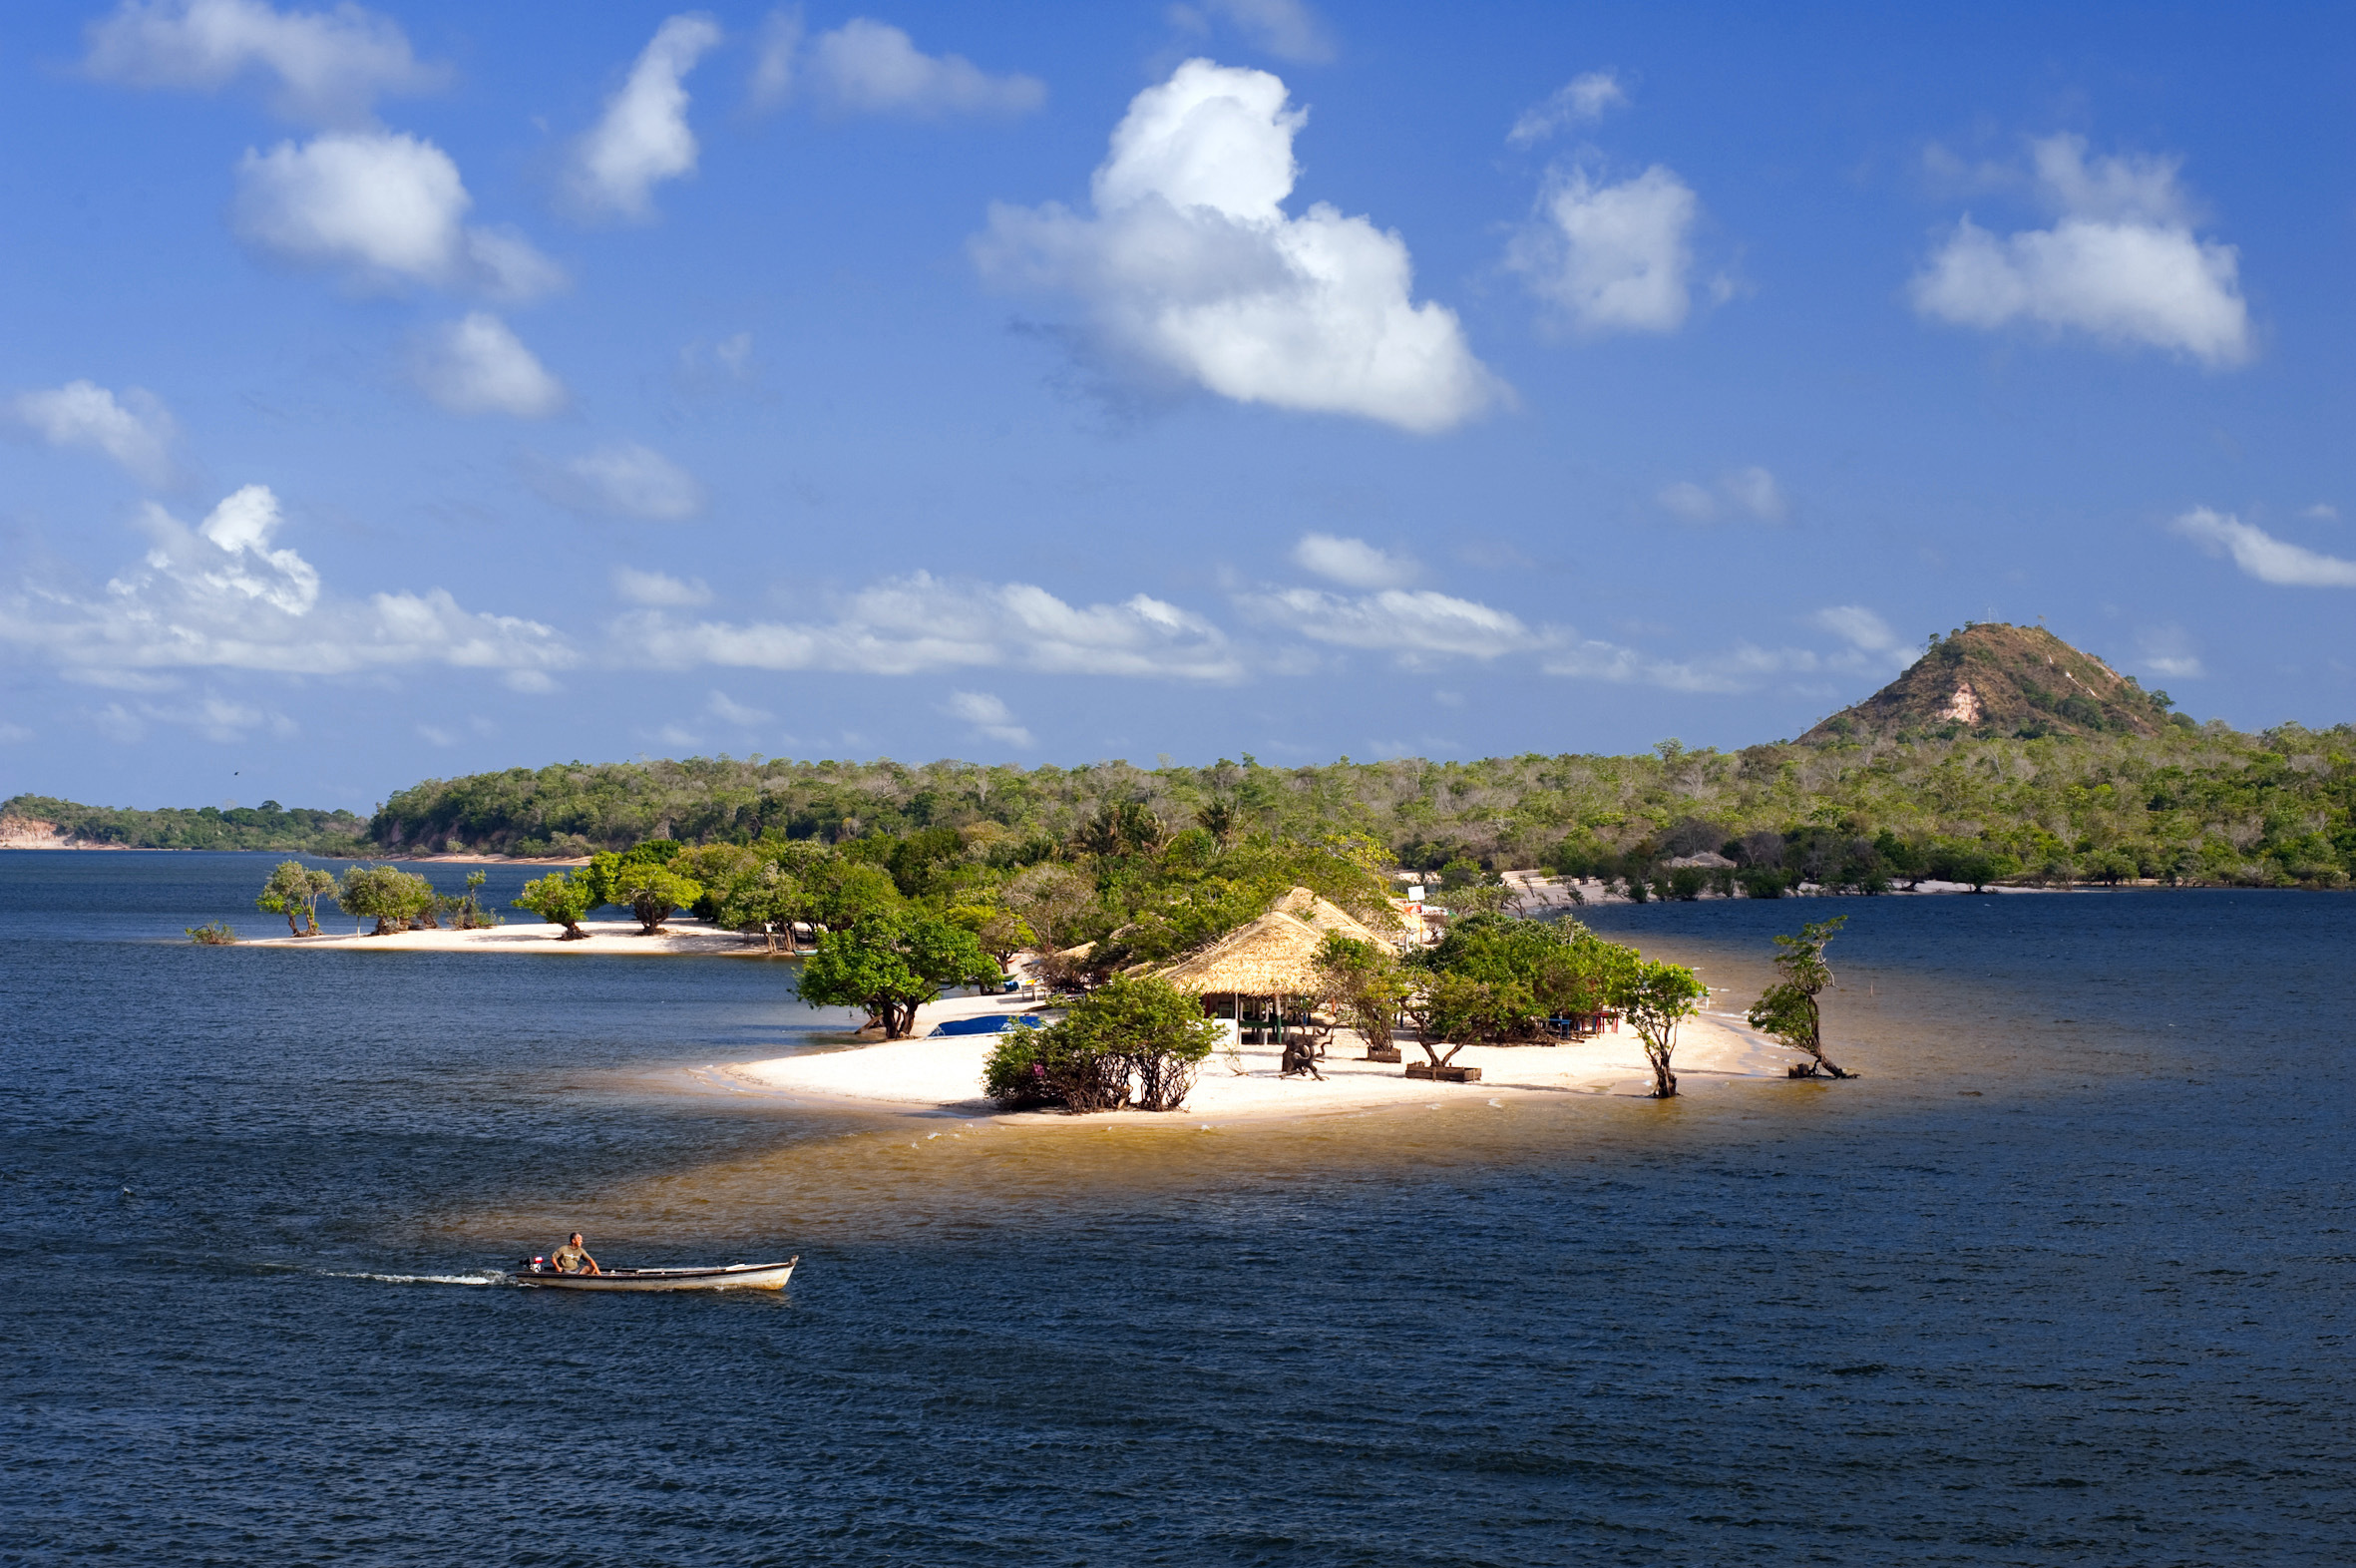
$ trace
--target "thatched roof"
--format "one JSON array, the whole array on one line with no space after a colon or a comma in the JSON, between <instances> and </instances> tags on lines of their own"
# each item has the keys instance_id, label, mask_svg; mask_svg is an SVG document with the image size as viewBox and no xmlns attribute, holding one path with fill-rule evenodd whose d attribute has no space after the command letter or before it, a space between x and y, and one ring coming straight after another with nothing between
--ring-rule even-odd
<instances>
[{"instance_id":1,"label":"thatched roof","mask_svg":"<svg viewBox=\"0 0 2356 1568\"><path fill-rule=\"evenodd\" d=\"M1316 957L1324 939L1323 933L1290 914L1272 911L1220 939L1207 949L1162 971L1160 977L1178 988L1200 994L1237 993L1262 996L1311 994L1320 988L1316 979Z\"/></svg>"},{"instance_id":2,"label":"thatched roof","mask_svg":"<svg viewBox=\"0 0 2356 1568\"><path fill-rule=\"evenodd\" d=\"M1322 934L1337 933L1352 940L1377 945L1394 944L1397 939L1379 934L1344 910L1308 888L1297 886L1272 904L1271 911L1289 914Z\"/></svg>"}]
</instances>

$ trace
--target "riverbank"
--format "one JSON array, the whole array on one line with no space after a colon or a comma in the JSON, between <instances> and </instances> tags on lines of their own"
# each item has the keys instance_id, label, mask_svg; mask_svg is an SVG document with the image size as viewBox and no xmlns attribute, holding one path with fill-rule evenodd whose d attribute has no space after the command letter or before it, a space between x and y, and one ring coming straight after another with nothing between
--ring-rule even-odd
<instances>
[{"instance_id":1,"label":"riverbank","mask_svg":"<svg viewBox=\"0 0 2356 1568\"><path fill-rule=\"evenodd\" d=\"M783 958L784 954L770 954L762 943L696 920L675 917L656 935L643 934L634 921L582 921L585 940L564 941L564 928L553 924L513 922L486 929L408 931L381 936L327 932L315 937L280 936L241 940L240 945L313 950L384 952L455 952L508 955L689 956Z\"/></svg>"},{"instance_id":2,"label":"riverbank","mask_svg":"<svg viewBox=\"0 0 2356 1568\"><path fill-rule=\"evenodd\" d=\"M920 1009L916 1038L746 1062L714 1063L688 1070L695 1085L717 1092L930 1116L992 1116L1005 1121L1064 1123L1215 1124L1363 1111L1469 1098L1474 1102L1536 1096L1650 1096L1652 1077L1641 1041L1627 1028L1589 1041L1548 1046L1465 1046L1452 1062L1482 1069L1479 1082L1457 1083L1405 1078L1402 1064L1367 1061L1357 1035L1338 1031L1318 1079L1281 1077L1280 1046L1243 1043L1205 1059L1183 1113L1158 1114L1122 1111L1073 1116L1055 1111L1000 1115L981 1091L982 1065L997 1038L993 1035L923 1036L949 1019L1025 1010L1013 997L952 997ZM1708 1093L1731 1083L1784 1081L1786 1065L1797 1057L1725 1013L1707 1013L1684 1024L1675 1060L1682 1094ZM1400 1045L1405 1061L1424 1060L1421 1049L1408 1040Z\"/></svg>"}]
</instances>

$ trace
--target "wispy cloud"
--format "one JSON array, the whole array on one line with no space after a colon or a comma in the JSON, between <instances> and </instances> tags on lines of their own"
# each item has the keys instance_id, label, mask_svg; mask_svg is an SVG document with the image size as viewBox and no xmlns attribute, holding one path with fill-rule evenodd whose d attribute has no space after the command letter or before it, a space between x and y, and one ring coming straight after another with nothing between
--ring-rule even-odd
<instances>
[{"instance_id":1,"label":"wispy cloud","mask_svg":"<svg viewBox=\"0 0 2356 1568\"><path fill-rule=\"evenodd\" d=\"M1231 682L1246 669L1216 626L1173 604L1140 593L1118 603L1075 606L1032 585L956 582L919 573L864 588L841 601L831 619L740 623L680 619L651 608L625 615L615 624L614 635L638 657L660 667L722 666L892 674L963 668L1007 667L1051 673Z\"/></svg>"},{"instance_id":2,"label":"wispy cloud","mask_svg":"<svg viewBox=\"0 0 2356 1568\"><path fill-rule=\"evenodd\" d=\"M691 174L697 165L698 143L686 120L689 99L683 81L703 55L722 40L718 24L698 13L668 17L639 56L623 84L608 101L601 119L579 143L567 187L581 214L646 222L655 216L650 196L654 185Z\"/></svg>"},{"instance_id":3,"label":"wispy cloud","mask_svg":"<svg viewBox=\"0 0 2356 1568\"><path fill-rule=\"evenodd\" d=\"M993 694L960 691L952 694L945 711L967 723L981 736L1014 747L1027 749L1034 744L1031 732L1019 723L1003 701Z\"/></svg>"},{"instance_id":4,"label":"wispy cloud","mask_svg":"<svg viewBox=\"0 0 2356 1568\"><path fill-rule=\"evenodd\" d=\"M1522 113L1506 137L1511 145L1527 147L1567 127L1595 122L1611 109L1627 106L1630 97L1613 70L1601 70L1578 75L1540 104Z\"/></svg>"},{"instance_id":5,"label":"wispy cloud","mask_svg":"<svg viewBox=\"0 0 2356 1568\"><path fill-rule=\"evenodd\" d=\"M1382 550L1358 539L1314 533L1303 536L1292 552L1292 560L1306 570L1346 587L1373 589L1405 587L1420 575L1420 567L1410 558Z\"/></svg>"},{"instance_id":6,"label":"wispy cloud","mask_svg":"<svg viewBox=\"0 0 2356 1568\"><path fill-rule=\"evenodd\" d=\"M19 394L10 405L15 418L51 446L88 448L105 454L143 484L160 489L172 483L175 473L171 449L179 431L175 420L161 401L141 388L128 388L119 400L113 392L87 380L76 380L58 388Z\"/></svg>"},{"instance_id":7,"label":"wispy cloud","mask_svg":"<svg viewBox=\"0 0 2356 1568\"><path fill-rule=\"evenodd\" d=\"M611 576L616 594L630 603L646 607L671 608L697 607L712 601L712 591L701 579L682 580L656 571L641 571L625 567L615 567Z\"/></svg>"},{"instance_id":8,"label":"wispy cloud","mask_svg":"<svg viewBox=\"0 0 2356 1568\"><path fill-rule=\"evenodd\" d=\"M486 312L474 312L427 334L413 363L413 374L430 399L449 411L464 414L500 413L522 418L542 418L560 411L570 401L565 387L499 317Z\"/></svg>"},{"instance_id":9,"label":"wispy cloud","mask_svg":"<svg viewBox=\"0 0 2356 1568\"><path fill-rule=\"evenodd\" d=\"M171 671L211 668L319 675L427 665L500 671L519 689L547 689L550 671L570 666L578 655L551 627L529 620L467 611L445 590L378 592L356 600L326 593L319 573L293 549L274 545L283 520L276 496L265 486L249 485L226 497L194 529L152 503L143 516L151 547L142 561L89 597L33 585L0 599L0 644L99 684L151 689L168 684Z\"/></svg>"},{"instance_id":10,"label":"wispy cloud","mask_svg":"<svg viewBox=\"0 0 2356 1568\"><path fill-rule=\"evenodd\" d=\"M1038 79L1020 74L991 75L958 54L929 55L918 49L907 31L862 17L813 38L801 72L812 94L824 107L843 113L895 114L926 118L957 114L1023 114L1044 105L1047 89Z\"/></svg>"},{"instance_id":11,"label":"wispy cloud","mask_svg":"<svg viewBox=\"0 0 2356 1568\"><path fill-rule=\"evenodd\" d=\"M216 91L244 78L265 81L269 104L282 117L312 124L349 127L369 124L377 98L439 90L449 79L447 68L419 63L398 23L347 2L329 12L279 11L259 0L124 0L113 13L89 25L84 70L94 78L133 87Z\"/></svg>"},{"instance_id":12,"label":"wispy cloud","mask_svg":"<svg viewBox=\"0 0 2356 1568\"><path fill-rule=\"evenodd\" d=\"M1774 474L1763 466L1750 466L1724 474L1713 488L1688 481L1673 482L1655 495L1656 504L1672 515L1690 523L1712 523L1732 514L1770 524L1782 523L1789 516L1789 505Z\"/></svg>"},{"instance_id":13,"label":"wispy cloud","mask_svg":"<svg viewBox=\"0 0 2356 1568\"><path fill-rule=\"evenodd\" d=\"M577 512L647 522L676 523L688 521L702 512L707 500L703 485L694 476L658 452L637 442L620 442L566 460L533 459L526 469L534 485L546 498Z\"/></svg>"},{"instance_id":14,"label":"wispy cloud","mask_svg":"<svg viewBox=\"0 0 2356 1568\"><path fill-rule=\"evenodd\" d=\"M2179 516L2171 526L2175 532L2199 545L2212 556L2229 556L2244 575L2272 585L2307 587L2356 587L2356 562L2325 555L2276 538L2236 517L2201 507Z\"/></svg>"},{"instance_id":15,"label":"wispy cloud","mask_svg":"<svg viewBox=\"0 0 2356 1568\"><path fill-rule=\"evenodd\" d=\"M1336 51L1332 35L1323 18L1303 0L1201 0L1200 4L1173 4L1166 13L1172 24L1197 35L1209 35L1216 21L1232 27L1254 46L1281 60L1314 65L1332 60Z\"/></svg>"},{"instance_id":16,"label":"wispy cloud","mask_svg":"<svg viewBox=\"0 0 2356 1568\"><path fill-rule=\"evenodd\" d=\"M1401 667L1420 668L1455 657L1490 660L1506 654L1541 650L1559 640L1557 632L1533 630L1510 611L1432 590L1390 589L1351 596L1317 589L1295 588L1239 595L1239 605L1255 619L1324 644L1388 653Z\"/></svg>"}]
</instances>

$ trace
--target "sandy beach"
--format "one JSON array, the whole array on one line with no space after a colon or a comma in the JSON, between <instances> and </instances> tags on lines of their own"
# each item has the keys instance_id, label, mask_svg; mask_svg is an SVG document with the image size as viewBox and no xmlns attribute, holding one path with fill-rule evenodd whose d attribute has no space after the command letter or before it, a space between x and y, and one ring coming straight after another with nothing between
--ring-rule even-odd
<instances>
[{"instance_id":1,"label":"sandy beach","mask_svg":"<svg viewBox=\"0 0 2356 1568\"><path fill-rule=\"evenodd\" d=\"M982 1063L995 1041L989 1034L924 1038L932 1026L951 1018L1024 1010L1012 997L950 998L920 1010L917 1038L748 1062L708 1064L688 1071L697 1084L711 1091L875 1110L1072 1124L1111 1120L1182 1124L1218 1124L1427 1104L1453 1097L1481 1099L1536 1095L1650 1095L1650 1069L1638 1036L1625 1029L1589 1041L1551 1046L1466 1046L1453 1061L1482 1069L1482 1081L1462 1084L1405 1078L1402 1064L1365 1061L1363 1042L1347 1031L1337 1033L1320 1080L1280 1077L1279 1047L1263 1043L1215 1053L1203 1063L1184 1113L1119 1111L1079 1116L1050 1111L999 1115L980 1090ZM1727 1014L1709 1013L1685 1023L1676 1057L1681 1093L1709 1093L1727 1084L1785 1080L1785 1064L1797 1058ZM1400 1053L1408 1061L1423 1060L1421 1049L1405 1040Z\"/></svg>"},{"instance_id":2,"label":"sandy beach","mask_svg":"<svg viewBox=\"0 0 2356 1568\"><path fill-rule=\"evenodd\" d=\"M333 930L350 919L327 916L318 937L295 938L287 935L240 940L241 945L323 950L460 952L486 954L589 955L647 957L671 956L772 957L761 943L694 919L673 918L658 935L646 936L632 920L583 921L586 940L565 942L560 925L518 920L492 928L468 931L444 930L410 931L379 936Z\"/></svg>"}]
</instances>

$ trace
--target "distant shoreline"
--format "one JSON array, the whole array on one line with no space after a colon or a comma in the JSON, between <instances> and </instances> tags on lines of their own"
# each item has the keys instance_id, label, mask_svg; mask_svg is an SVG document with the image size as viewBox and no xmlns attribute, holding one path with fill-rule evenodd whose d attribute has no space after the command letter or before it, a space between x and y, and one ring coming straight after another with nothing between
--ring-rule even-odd
<instances>
[{"instance_id":1,"label":"distant shoreline","mask_svg":"<svg viewBox=\"0 0 2356 1568\"><path fill-rule=\"evenodd\" d=\"M177 846L147 846L88 841L36 838L20 834L0 834L0 851L51 852L115 852L255 855L261 854L302 855L324 860L479 865L510 865L559 868L589 865L589 856L534 858L474 854L332 853L323 850L270 847L243 849L212 849Z\"/></svg>"}]
</instances>

